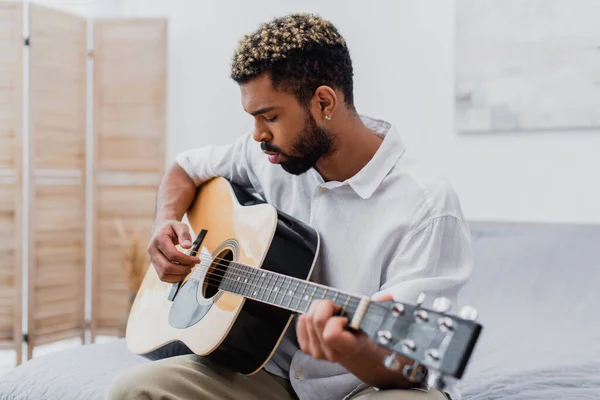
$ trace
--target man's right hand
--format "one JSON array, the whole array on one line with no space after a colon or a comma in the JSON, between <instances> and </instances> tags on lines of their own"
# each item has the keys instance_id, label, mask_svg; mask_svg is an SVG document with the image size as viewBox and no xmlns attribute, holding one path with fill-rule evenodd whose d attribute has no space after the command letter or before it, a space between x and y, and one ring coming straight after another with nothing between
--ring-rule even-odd
<instances>
[{"instance_id":1,"label":"man's right hand","mask_svg":"<svg viewBox=\"0 0 600 400\"><path fill-rule=\"evenodd\" d=\"M165 220L155 225L152 237L147 247L147 251L150 256L151 261L161 281L172 283L176 283L182 281L189 273L195 265L200 263L199 258L187 255L178 250L175 246L179 244L183 249L190 249L192 245L189 229L187 225L177 220Z\"/></svg>"}]
</instances>

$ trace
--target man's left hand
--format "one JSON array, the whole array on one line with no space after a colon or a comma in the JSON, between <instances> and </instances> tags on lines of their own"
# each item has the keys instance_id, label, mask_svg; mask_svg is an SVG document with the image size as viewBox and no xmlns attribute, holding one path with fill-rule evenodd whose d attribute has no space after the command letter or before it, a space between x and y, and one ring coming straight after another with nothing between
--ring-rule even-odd
<instances>
[{"instance_id":1,"label":"man's left hand","mask_svg":"<svg viewBox=\"0 0 600 400\"><path fill-rule=\"evenodd\" d=\"M318 300L313 302L308 312L300 316L297 326L297 335L300 347L302 351L316 359L325 360L339 363L345 359L350 358L357 353L361 344L362 334L355 334L345 329L348 323L348 318L334 315L339 311L341 307L333 302L328 300Z\"/></svg>"},{"instance_id":2,"label":"man's left hand","mask_svg":"<svg viewBox=\"0 0 600 400\"><path fill-rule=\"evenodd\" d=\"M316 359L325 360L338 363L346 361L357 355L363 347L370 339L363 332L353 332L345 329L349 322L347 317L335 315L342 308L330 300L318 300L313 302L308 312L300 316L297 326L297 336L301 350ZM376 300L382 301L392 299L388 294Z\"/></svg>"}]
</instances>

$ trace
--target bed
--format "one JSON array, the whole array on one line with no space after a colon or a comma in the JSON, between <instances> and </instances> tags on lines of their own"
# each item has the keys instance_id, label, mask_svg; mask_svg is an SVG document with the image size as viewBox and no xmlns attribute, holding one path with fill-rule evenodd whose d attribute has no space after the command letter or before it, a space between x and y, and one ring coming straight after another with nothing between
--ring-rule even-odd
<instances>
[{"instance_id":1,"label":"bed","mask_svg":"<svg viewBox=\"0 0 600 400\"><path fill-rule=\"evenodd\" d=\"M471 223L476 266L473 277L461 293L460 303L474 305L478 310L484 330L465 376L458 385L464 399L470 400L495 399L600 399L600 318L596 308L600 301L600 226L540 224L513 224ZM127 351L124 341L120 340L84 346L36 358L22 365L0 379L0 400L46 399L50 400L103 399L105 387L124 368L148 361Z\"/></svg>"}]
</instances>

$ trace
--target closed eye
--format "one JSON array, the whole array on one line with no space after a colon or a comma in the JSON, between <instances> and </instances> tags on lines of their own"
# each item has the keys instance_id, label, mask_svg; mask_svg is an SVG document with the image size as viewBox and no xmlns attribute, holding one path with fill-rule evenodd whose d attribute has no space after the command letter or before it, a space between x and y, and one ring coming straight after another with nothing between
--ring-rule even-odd
<instances>
[{"instance_id":1,"label":"closed eye","mask_svg":"<svg viewBox=\"0 0 600 400\"><path fill-rule=\"evenodd\" d=\"M272 123L276 121L277 120L277 116L275 116L271 118L266 118L265 116L265 121L269 123Z\"/></svg>"}]
</instances>

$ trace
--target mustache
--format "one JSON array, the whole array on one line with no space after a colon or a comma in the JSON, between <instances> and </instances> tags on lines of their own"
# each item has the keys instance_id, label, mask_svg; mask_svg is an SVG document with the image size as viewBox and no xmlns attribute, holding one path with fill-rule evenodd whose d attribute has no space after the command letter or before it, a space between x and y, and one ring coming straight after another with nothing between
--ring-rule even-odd
<instances>
[{"instance_id":1,"label":"mustache","mask_svg":"<svg viewBox=\"0 0 600 400\"><path fill-rule=\"evenodd\" d=\"M262 151L266 151L274 153L282 153L280 149L280 148L277 147L269 144L263 141L263 142L260 143L260 146Z\"/></svg>"}]
</instances>

